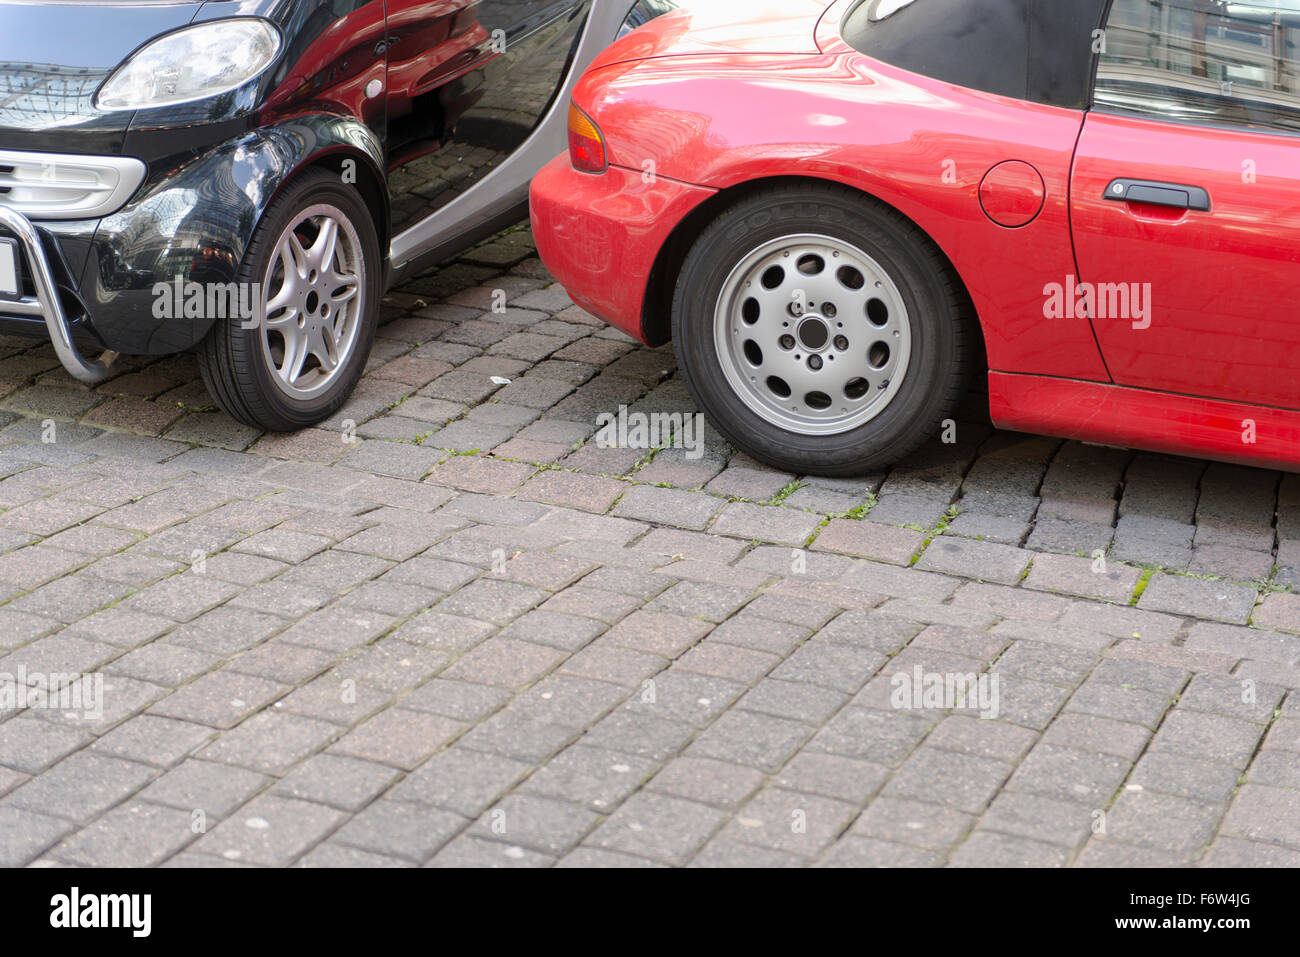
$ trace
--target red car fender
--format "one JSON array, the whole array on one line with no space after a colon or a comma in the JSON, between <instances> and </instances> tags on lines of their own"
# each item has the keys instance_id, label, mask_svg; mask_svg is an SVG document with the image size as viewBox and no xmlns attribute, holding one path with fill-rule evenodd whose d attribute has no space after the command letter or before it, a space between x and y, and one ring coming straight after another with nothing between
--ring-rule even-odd
<instances>
[{"instance_id":1,"label":"red car fender","mask_svg":"<svg viewBox=\"0 0 1300 957\"><path fill-rule=\"evenodd\" d=\"M1069 172L1083 113L958 88L886 66L854 52L782 55L722 53L625 62L586 74L573 98L603 130L613 164L633 171L720 191L766 179L804 177L838 182L878 198L912 219L944 252L964 282L980 318L991 368L1109 382L1087 319L1045 319L1045 290L1052 284L1064 284L1076 273L1069 228ZM1032 166L1043 179L1043 210L1027 224L1012 229L992 222L980 202L981 184L992 169L1012 159Z\"/></svg>"},{"instance_id":2,"label":"red car fender","mask_svg":"<svg viewBox=\"0 0 1300 957\"><path fill-rule=\"evenodd\" d=\"M632 336L643 340L643 313L648 281L658 253L680 221L716 192L612 166L602 176L575 172L567 156L557 157L534 178L531 191L531 220L538 251L548 268L578 305Z\"/></svg>"}]
</instances>

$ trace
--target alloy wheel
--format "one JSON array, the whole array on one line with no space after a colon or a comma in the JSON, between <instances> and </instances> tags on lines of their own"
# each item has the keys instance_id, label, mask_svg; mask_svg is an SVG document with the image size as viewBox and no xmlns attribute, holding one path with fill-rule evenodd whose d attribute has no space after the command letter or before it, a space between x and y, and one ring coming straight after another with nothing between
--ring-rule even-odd
<instances>
[{"instance_id":1,"label":"alloy wheel","mask_svg":"<svg viewBox=\"0 0 1300 957\"><path fill-rule=\"evenodd\" d=\"M714 315L715 343L722 370L731 388L750 410L774 425L802 435L833 435L853 430L880 415L902 386L911 359L912 326L901 292L880 263L854 245L824 235L800 234L769 241L743 257L724 282Z\"/></svg>"},{"instance_id":2,"label":"alloy wheel","mask_svg":"<svg viewBox=\"0 0 1300 957\"><path fill-rule=\"evenodd\" d=\"M358 341L365 307L365 261L359 236L348 217L334 205L318 204L306 208L295 217L279 236L263 282L261 344L276 386L291 399L304 400L315 398L327 390L346 365Z\"/></svg>"}]
</instances>

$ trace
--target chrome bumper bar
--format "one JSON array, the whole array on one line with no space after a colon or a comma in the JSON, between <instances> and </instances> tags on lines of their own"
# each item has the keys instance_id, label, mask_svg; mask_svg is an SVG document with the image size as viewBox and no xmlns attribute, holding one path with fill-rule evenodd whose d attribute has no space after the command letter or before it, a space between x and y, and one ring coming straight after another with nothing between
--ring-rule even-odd
<instances>
[{"instance_id":1,"label":"chrome bumper bar","mask_svg":"<svg viewBox=\"0 0 1300 957\"><path fill-rule=\"evenodd\" d=\"M43 317L58 359L68 373L80 381L90 384L98 383L111 375L119 353L110 350L93 360L83 357L73 342L69 323L64 312L47 256L36 229L25 215L0 204L0 226L15 236L33 275L36 295L12 301L0 299L0 312Z\"/></svg>"}]
</instances>

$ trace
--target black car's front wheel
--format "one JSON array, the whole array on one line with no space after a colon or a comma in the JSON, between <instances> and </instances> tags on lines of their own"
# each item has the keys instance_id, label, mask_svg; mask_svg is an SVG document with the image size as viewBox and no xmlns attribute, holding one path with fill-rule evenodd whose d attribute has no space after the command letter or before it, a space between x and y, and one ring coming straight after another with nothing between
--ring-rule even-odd
<instances>
[{"instance_id":1,"label":"black car's front wheel","mask_svg":"<svg viewBox=\"0 0 1300 957\"><path fill-rule=\"evenodd\" d=\"M913 223L889 208L833 184L777 185L731 207L704 231L686 257L674 296L673 331L678 360L689 390L716 427L736 446L759 460L793 472L837 476L862 474L899 460L931 437L962 395L969 370L970 332L956 284L940 255Z\"/></svg>"},{"instance_id":2,"label":"black car's front wheel","mask_svg":"<svg viewBox=\"0 0 1300 957\"><path fill-rule=\"evenodd\" d=\"M381 294L381 257L377 234L368 209L355 190L325 170L309 172L291 184L266 212L241 263L240 282L255 285L258 307L252 317L231 316L217 321L199 349L200 367L209 390L226 413L245 423L274 431L291 431L313 425L329 417L344 403L360 377L373 342Z\"/></svg>"}]
</instances>

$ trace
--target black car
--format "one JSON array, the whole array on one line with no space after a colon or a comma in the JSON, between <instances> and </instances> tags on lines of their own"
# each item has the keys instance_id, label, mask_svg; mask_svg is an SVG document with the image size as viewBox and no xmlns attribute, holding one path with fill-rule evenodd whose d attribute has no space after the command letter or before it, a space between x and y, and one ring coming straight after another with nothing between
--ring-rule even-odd
<instances>
[{"instance_id":1,"label":"black car","mask_svg":"<svg viewBox=\"0 0 1300 957\"><path fill-rule=\"evenodd\" d=\"M119 354L150 355L194 349L212 397L235 419L271 430L292 430L320 422L344 403L367 361L384 289L526 216L528 180L565 146L570 86L595 55L616 37L672 5L662 0L124 0L0 0L0 331L50 337L64 368L83 382L102 380Z\"/></svg>"}]
</instances>

